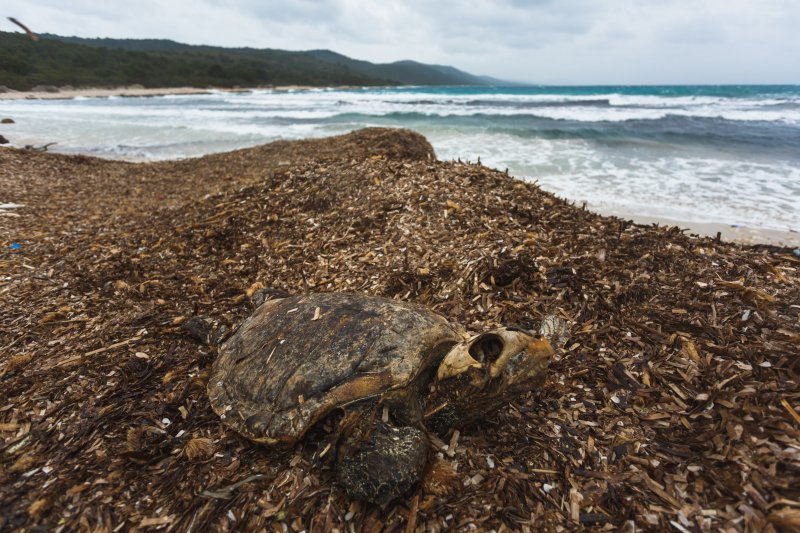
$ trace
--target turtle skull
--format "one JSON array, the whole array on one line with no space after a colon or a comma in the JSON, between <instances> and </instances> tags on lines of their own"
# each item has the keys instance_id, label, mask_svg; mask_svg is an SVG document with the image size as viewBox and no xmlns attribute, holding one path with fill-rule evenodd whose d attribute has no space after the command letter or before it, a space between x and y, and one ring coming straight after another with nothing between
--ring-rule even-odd
<instances>
[{"instance_id":1,"label":"turtle skull","mask_svg":"<svg viewBox=\"0 0 800 533\"><path fill-rule=\"evenodd\" d=\"M548 340L536 337L525 331L515 328L501 328L475 336L464 342L458 344L448 352L438 367L437 378L440 382L460 376L464 377L468 376L472 386L478 389L489 387L492 391L500 394L533 385L541 380L554 352Z\"/></svg>"}]
</instances>

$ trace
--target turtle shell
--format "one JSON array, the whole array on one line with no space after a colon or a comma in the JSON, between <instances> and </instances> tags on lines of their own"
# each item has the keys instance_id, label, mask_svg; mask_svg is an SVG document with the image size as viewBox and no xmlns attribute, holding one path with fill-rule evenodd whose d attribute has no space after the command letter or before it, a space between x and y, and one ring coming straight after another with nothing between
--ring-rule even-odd
<instances>
[{"instance_id":1,"label":"turtle shell","mask_svg":"<svg viewBox=\"0 0 800 533\"><path fill-rule=\"evenodd\" d=\"M409 386L422 372L436 364L451 347L469 336L462 327L425 308L384 298L342 293L318 293L269 301L258 308L221 347L212 368L208 389L212 407L225 424L253 441L270 444L293 444L315 423L337 408Z\"/></svg>"}]
</instances>

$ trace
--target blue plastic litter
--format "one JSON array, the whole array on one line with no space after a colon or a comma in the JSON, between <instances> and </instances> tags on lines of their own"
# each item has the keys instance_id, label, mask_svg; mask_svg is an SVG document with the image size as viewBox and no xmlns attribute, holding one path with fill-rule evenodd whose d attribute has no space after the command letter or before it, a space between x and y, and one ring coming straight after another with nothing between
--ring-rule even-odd
<instances>
[{"instance_id":1,"label":"blue plastic litter","mask_svg":"<svg viewBox=\"0 0 800 533\"><path fill-rule=\"evenodd\" d=\"M18 243L12 243L11 245L11 249L13 250L17 250L21 248L21 245Z\"/></svg>"}]
</instances>

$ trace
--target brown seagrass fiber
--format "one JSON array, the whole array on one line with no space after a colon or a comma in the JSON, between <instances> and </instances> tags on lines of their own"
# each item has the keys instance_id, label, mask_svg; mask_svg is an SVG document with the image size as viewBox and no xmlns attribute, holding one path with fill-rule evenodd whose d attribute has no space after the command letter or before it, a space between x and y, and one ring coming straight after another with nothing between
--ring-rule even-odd
<instances>
[{"instance_id":1,"label":"brown seagrass fiber","mask_svg":"<svg viewBox=\"0 0 800 533\"><path fill-rule=\"evenodd\" d=\"M419 530L570 530L576 528L697 531L790 530L800 521L799 377L800 261L786 249L744 246L690 236L675 228L642 226L582 210L529 184L476 164L435 161L424 138L379 129L326 140L284 143L186 161L138 164L0 149L1 200L26 205L0 220L0 528L224 530L401 530L410 522ZM211 408L205 391L215 351L189 338L179 325L196 314L234 328L253 312L252 298L264 289L277 293L352 292L390 297L423 305L476 332L513 324L532 330L551 312L570 323L544 386L502 407L490 417L433 440L436 457L412 496L382 509L350 501L334 481L332 449L324 427L289 450L270 451L228 430Z\"/></svg>"}]
</instances>

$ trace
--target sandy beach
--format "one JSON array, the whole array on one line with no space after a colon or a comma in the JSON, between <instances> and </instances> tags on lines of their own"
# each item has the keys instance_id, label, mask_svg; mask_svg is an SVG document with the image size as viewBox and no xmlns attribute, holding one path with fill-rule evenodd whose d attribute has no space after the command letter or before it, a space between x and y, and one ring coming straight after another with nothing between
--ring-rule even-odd
<instances>
[{"instance_id":1,"label":"sandy beach","mask_svg":"<svg viewBox=\"0 0 800 533\"><path fill-rule=\"evenodd\" d=\"M609 216L616 216L639 224L656 225L679 228L689 234L694 234L707 237L716 238L718 234L722 240L752 245L762 244L791 247L800 247L800 233L791 231L785 231L762 228L755 228L744 226L736 226L720 223L688 221L674 218L648 216L624 211L614 210L602 213Z\"/></svg>"},{"instance_id":2,"label":"sandy beach","mask_svg":"<svg viewBox=\"0 0 800 533\"><path fill-rule=\"evenodd\" d=\"M5 92L0 92L0 100L41 99L47 100L70 99L79 97L94 98L105 98L114 96L125 97L151 97L171 95L184 95L207 94L213 91L218 91L234 93L247 92L254 90L263 90L286 91L307 89L311 86L293 85L286 86L247 88L207 88L185 87L146 88L140 86L109 88L55 88L51 91L19 91L9 90Z\"/></svg>"},{"instance_id":3,"label":"sandy beach","mask_svg":"<svg viewBox=\"0 0 800 533\"><path fill-rule=\"evenodd\" d=\"M403 530L411 523L421 532L453 529L543 531L587 528L665 530L679 522L688 530L767 530L797 523L800 476L797 352L799 340L800 261L788 247L744 245L689 235L677 228L637 224L583 210L535 186L477 164L437 161L426 138L407 130L369 129L331 138L272 144L180 161L134 163L11 149L0 150L0 203L14 204L0 220L0 411L0 529L168 527L203 531L233 524L240 529L310 530ZM432 435L432 466L409 495L382 509L349 499L333 478L332 428L321 424L293 449L275 450L256 445L221 424L209 405L206 387L216 348L196 342L181 325L195 315L235 328L252 312L264 290L269 294L343 291L383 296L421 304L477 332L507 323L534 330L552 312L569 322L569 338L561 345L543 386L503 405L485 421Z\"/></svg>"}]
</instances>

